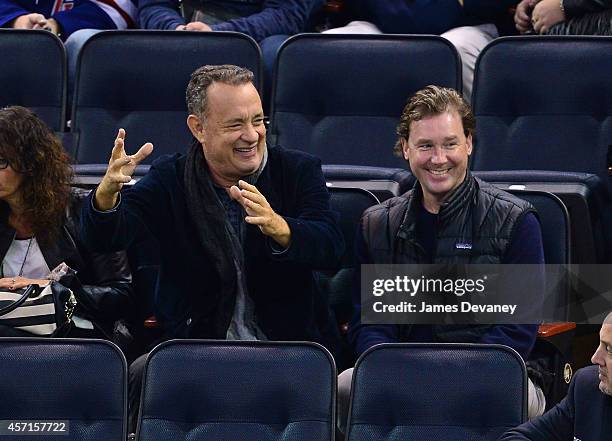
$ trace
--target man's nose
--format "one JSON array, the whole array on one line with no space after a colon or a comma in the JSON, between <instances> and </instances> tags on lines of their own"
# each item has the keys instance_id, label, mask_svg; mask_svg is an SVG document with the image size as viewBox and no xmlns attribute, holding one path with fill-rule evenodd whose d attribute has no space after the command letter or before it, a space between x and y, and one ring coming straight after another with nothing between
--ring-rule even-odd
<instances>
[{"instance_id":1,"label":"man's nose","mask_svg":"<svg viewBox=\"0 0 612 441\"><path fill-rule=\"evenodd\" d=\"M591 362L596 365L603 366L604 364L603 350L601 346L601 344L594 353L592 357L591 358Z\"/></svg>"},{"instance_id":2,"label":"man's nose","mask_svg":"<svg viewBox=\"0 0 612 441\"><path fill-rule=\"evenodd\" d=\"M431 162L437 164L443 164L447 162L446 153L446 151L440 146L435 146L432 151Z\"/></svg>"},{"instance_id":3,"label":"man's nose","mask_svg":"<svg viewBox=\"0 0 612 441\"><path fill-rule=\"evenodd\" d=\"M254 125L249 123L245 127L242 133L242 137L245 141L252 142L257 142L259 138L259 133Z\"/></svg>"}]
</instances>

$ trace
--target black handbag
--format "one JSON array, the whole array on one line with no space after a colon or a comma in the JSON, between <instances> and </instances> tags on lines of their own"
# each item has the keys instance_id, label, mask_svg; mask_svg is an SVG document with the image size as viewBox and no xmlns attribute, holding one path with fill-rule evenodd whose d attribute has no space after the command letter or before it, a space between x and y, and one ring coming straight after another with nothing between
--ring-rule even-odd
<instances>
[{"instance_id":1,"label":"black handbag","mask_svg":"<svg viewBox=\"0 0 612 441\"><path fill-rule=\"evenodd\" d=\"M571 18L552 27L547 33L547 35L591 35L608 36L612 35L612 9L608 9L600 12L589 13L576 17Z\"/></svg>"},{"instance_id":2,"label":"black handbag","mask_svg":"<svg viewBox=\"0 0 612 441\"><path fill-rule=\"evenodd\" d=\"M38 336L56 337L65 335L71 327L72 316L77 303L72 291L60 283L54 281L46 286L32 285L22 289L13 291L0 291L0 335L2 329L12 329Z\"/></svg>"}]
</instances>

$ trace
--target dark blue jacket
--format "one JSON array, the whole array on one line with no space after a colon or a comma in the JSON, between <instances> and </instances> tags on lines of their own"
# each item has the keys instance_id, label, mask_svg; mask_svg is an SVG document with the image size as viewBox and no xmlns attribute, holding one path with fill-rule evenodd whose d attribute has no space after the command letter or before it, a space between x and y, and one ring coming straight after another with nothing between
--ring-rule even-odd
<instances>
[{"instance_id":1,"label":"dark blue jacket","mask_svg":"<svg viewBox=\"0 0 612 441\"><path fill-rule=\"evenodd\" d=\"M88 28L99 29L117 29L134 28L137 16L136 0L128 0L117 2L106 2L86 0L0 0L0 27L6 26L10 22L20 16L32 13L39 13L48 18L54 18L61 26L62 36L64 40L77 30Z\"/></svg>"},{"instance_id":2,"label":"dark blue jacket","mask_svg":"<svg viewBox=\"0 0 612 441\"><path fill-rule=\"evenodd\" d=\"M591 366L577 371L569 388L567 396L558 404L543 415L509 431L501 437L498 441L602 441L612 439L612 397L604 394L599 389L598 366Z\"/></svg>"},{"instance_id":3,"label":"dark blue jacket","mask_svg":"<svg viewBox=\"0 0 612 441\"><path fill-rule=\"evenodd\" d=\"M309 340L321 343L334 350L335 324L330 319L326 299L315 289L312 268L336 268L345 244L337 224L337 215L330 210L329 197L319 160L307 153L276 148L269 148L268 161L256 184L276 213L281 214L290 226L292 236L290 248L282 254L273 254L269 239L255 226L248 224L244 249L248 292L254 302L259 326L270 340ZM93 249L107 251L125 248L148 232L159 240L161 258L160 273L154 300L155 313L164 330L165 338L225 338L225 335L215 335L212 324L215 307L209 299L219 291L220 282L199 241L194 221L189 215L186 203L183 180L185 156L177 154L156 160L147 175L131 188L123 191L118 208L109 212L98 212L90 202L84 206L81 228L82 237Z\"/></svg>"},{"instance_id":4,"label":"dark blue jacket","mask_svg":"<svg viewBox=\"0 0 612 441\"><path fill-rule=\"evenodd\" d=\"M229 8L237 15L241 17L210 26L215 31L232 31L244 33L253 37L256 41L260 41L269 36L278 34L291 35L303 32L307 21L311 13L318 7L322 5L323 0L248 0L244 1L234 0L206 0L202 2ZM179 0L139 0L139 17L141 27L145 29L167 29L174 30L178 26L186 23L185 19L179 14Z\"/></svg>"},{"instance_id":5,"label":"dark blue jacket","mask_svg":"<svg viewBox=\"0 0 612 441\"><path fill-rule=\"evenodd\" d=\"M373 23L385 33L408 34L441 34L453 28L461 26L489 23L502 23L512 20L508 10L517 4L519 0L464 0L464 7L456 0L349 0L351 11L355 18L360 18Z\"/></svg>"}]
</instances>

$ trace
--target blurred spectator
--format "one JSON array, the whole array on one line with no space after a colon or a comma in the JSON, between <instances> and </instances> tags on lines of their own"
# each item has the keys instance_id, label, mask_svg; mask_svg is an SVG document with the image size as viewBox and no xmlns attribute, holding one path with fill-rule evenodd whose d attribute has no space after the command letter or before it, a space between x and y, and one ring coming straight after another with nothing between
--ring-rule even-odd
<instances>
[{"instance_id":1,"label":"blurred spectator","mask_svg":"<svg viewBox=\"0 0 612 441\"><path fill-rule=\"evenodd\" d=\"M9 28L22 29L46 29L57 35L64 41L79 29L120 29L131 28L135 26L137 6L129 0L104 1L94 0L61 0L57 1L47 0L0 0L0 26Z\"/></svg>"},{"instance_id":2,"label":"blurred spectator","mask_svg":"<svg viewBox=\"0 0 612 441\"><path fill-rule=\"evenodd\" d=\"M612 35L612 0L522 0L517 7L514 19L518 31L522 33L533 33L555 35Z\"/></svg>"},{"instance_id":3,"label":"blurred spectator","mask_svg":"<svg viewBox=\"0 0 612 441\"><path fill-rule=\"evenodd\" d=\"M141 27L145 29L155 29L201 31L230 31L243 33L249 35L259 43L262 49L264 64L264 103L267 104L274 63L278 47L290 36L305 31L309 17L322 6L325 0L203 0L191 2L192 11L188 12L189 17L183 17L180 11L186 4L181 5L178 0L139 0L139 17Z\"/></svg>"},{"instance_id":4,"label":"blurred spectator","mask_svg":"<svg viewBox=\"0 0 612 441\"><path fill-rule=\"evenodd\" d=\"M325 31L326 33L371 34L389 33L394 34L439 34L452 42L461 56L463 75L463 94L466 100L470 101L476 59L483 48L491 41L501 35L512 33L510 9L517 4L519 0L500 0L496 1L484 0L417 0L410 2L403 0L347 0L345 3L349 9L349 14L354 20L346 26Z\"/></svg>"},{"instance_id":5,"label":"blurred spectator","mask_svg":"<svg viewBox=\"0 0 612 441\"><path fill-rule=\"evenodd\" d=\"M612 387L611 381L612 353L612 313L609 313L603 323L599 334L600 342L590 361L595 365L578 370L574 376L567 395L562 401L539 418L535 419L509 431L501 437L498 441L567 441L610 440L612 436Z\"/></svg>"},{"instance_id":6,"label":"blurred spectator","mask_svg":"<svg viewBox=\"0 0 612 441\"><path fill-rule=\"evenodd\" d=\"M22 29L43 29L51 31L65 42L68 61L68 91L69 103L71 99L78 52L85 42L92 35L100 30L134 28L137 20L137 0L30 0L0 0L0 26L9 28Z\"/></svg>"},{"instance_id":7,"label":"blurred spectator","mask_svg":"<svg viewBox=\"0 0 612 441\"><path fill-rule=\"evenodd\" d=\"M78 238L80 208L85 195L70 189L71 168L68 157L56 136L35 114L22 107L15 106L0 110L0 254L2 261L0 268L0 289L20 289L32 284L47 285L60 268L74 270L77 274L73 280L59 279L71 289L78 300L73 319L75 325L67 336L84 337L109 337L121 344L116 338L114 322L127 315L132 304L131 276L125 252L102 254L93 253ZM2 326L0 335L28 335L23 331Z\"/></svg>"},{"instance_id":8,"label":"blurred spectator","mask_svg":"<svg viewBox=\"0 0 612 441\"><path fill-rule=\"evenodd\" d=\"M322 4L322 0L247 0L243 1L221 0L204 0L192 4L193 12L187 20L181 15L178 0L141 0L139 4L139 16L141 26L146 29L186 30L199 31L231 31L244 33L252 37L259 42L272 35L292 35L303 31L310 15L314 9Z\"/></svg>"}]
</instances>

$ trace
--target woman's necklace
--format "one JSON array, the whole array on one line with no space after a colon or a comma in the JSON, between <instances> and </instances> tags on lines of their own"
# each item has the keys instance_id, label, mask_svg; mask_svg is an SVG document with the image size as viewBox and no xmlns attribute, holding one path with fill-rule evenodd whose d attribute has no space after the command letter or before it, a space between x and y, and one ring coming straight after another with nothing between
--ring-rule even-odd
<instances>
[{"instance_id":1,"label":"woman's necklace","mask_svg":"<svg viewBox=\"0 0 612 441\"><path fill-rule=\"evenodd\" d=\"M25 255L24 256L23 261L22 263L19 271L18 276L22 276L23 274L24 267L27 260L28 255L31 248L32 242L34 238L32 235L29 240Z\"/></svg>"}]
</instances>

